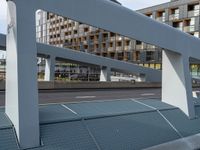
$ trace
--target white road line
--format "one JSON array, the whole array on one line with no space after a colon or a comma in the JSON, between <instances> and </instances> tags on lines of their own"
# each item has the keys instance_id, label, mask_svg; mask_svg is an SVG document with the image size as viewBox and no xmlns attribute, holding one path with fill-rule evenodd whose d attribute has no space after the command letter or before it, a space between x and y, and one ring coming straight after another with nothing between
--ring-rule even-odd
<instances>
[{"instance_id":1,"label":"white road line","mask_svg":"<svg viewBox=\"0 0 200 150\"><path fill-rule=\"evenodd\" d=\"M92 98L96 98L96 96L78 96L74 97L77 99L81 99Z\"/></svg>"},{"instance_id":2,"label":"white road line","mask_svg":"<svg viewBox=\"0 0 200 150\"><path fill-rule=\"evenodd\" d=\"M63 104L60 106L62 106L70 111L75 114L78 115L78 113L77 113L65 105Z\"/></svg>"},{"instance_id":3,"label":"white road line","mask_svg":"<svg viewBox=\"0 0 200 150\"><path fill-rule=\"evenodd\" d=\"M154 96L156 94L154 93L143 93L145 94L141 94L141 96Z\"/></svg>"},{"instance_id":4,"label":"white road line","mask_svg":"<svg viewBox=\"0 0 200 150\"><path fill-rule=\"evenodd\" d=\"M73 104L86 103L97 102L95 103L107 102L118 101L125 100L129 100L132 98L125 98L123 99L114 99L102 100L104 99L100 100L102 99L96 100L94 100L90 101L92 100L88 101L87 100L85 101L86 100L80 101L76 101L64 102L66 101L61 102L49 103L43 103L38 105L43 106L52 105L56 105L61 104L59 105L66 104ZM142 98L138 98L139 99L144 99ZM134 99L138 99L136 98L134 98Z\"/></svg>"}]
</instances>

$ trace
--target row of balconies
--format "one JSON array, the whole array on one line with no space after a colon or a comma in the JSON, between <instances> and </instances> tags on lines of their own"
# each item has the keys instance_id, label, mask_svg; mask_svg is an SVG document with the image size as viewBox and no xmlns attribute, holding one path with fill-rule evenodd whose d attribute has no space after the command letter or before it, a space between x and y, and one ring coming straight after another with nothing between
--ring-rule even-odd
<instances>
[{"instance_id":1,"label":"row of balconies","mask_svg":"<svg viewBox=\"0 0 200 150\"><path fill-rule=\"evenodd\" d=\"M200 10L194 10L192 11L188 11L188 17L190 17L199 16L200 14ZM171 14L169 17L170 22L171 20L175 20L180 19L180 15L178 14Z\"/></svg>"},{"instance_id":2,"label":"row of balconies","mask_svg":"<svg viewBox=\"0 0 200 150\"><path fill-rule=\"evenodd\" d=\"M175 28L181 31L188 32L194 32L195 30L195 26L186 26L184 27L177 27Z\"/></svg>"},{"instance_id":3,"label":"row of balconies","mask_svg":"<svg viewBox=\"0 0 200 150\"><path fill-rule=\"evenodd\" d=\"M184 28L183 26L183 31L186 32L194 32L195 30L195 26L185 26Z\"/></svg>"},{"instance_id":4,"label":"row of balconies","mask_svg":"<svg viewBox=\"0 0 200 150\"><path fill-rule=\"evenodd\" d=\"M160 22L165 22L165 17L163 16L161 17L157 17L156 20Z\"/></svg>"},{"instance_id":5,"label":"row of balconies","mask_svg":"<svg viewBox=\"0 0 200 150\"><path fill-rule=\"evenodd\" d=\"M194 11L189 11L188 13L188 17L199 16L200 14L200 10L192 10Z\"/></svg>"},{"instance_id":6,"label":"row of balconies","mask_svg":"<svg viewBox=\"0 0 200 150\"><path fill-rule=\"evenodd\" d=\"M147 44L144 44L132 46L129 44L130 45L121 46L111 46L110 45L109 50L114 50L114 47L116 47L117 50L121 50L122 49L126 50L137 49L139 50L148 49L152 50L156 48L155 46ZM83 40L85 41L82 41L83 45L94 45L95 43L98 44L99 42L100 41L93 42L92 40L89 44L87 40ZM101 41L100 43L102 43Z\"/></svg>"},{"instance_id":7,"label":"row of balconies","mask_svg":"<svg viewBox=\"0 0 200 150\"><path fill-rule=\"evenodd\" d=\"M169 14L169 19L170 21L179 19L179 16L181 15L177 14L171 14L170 16Z\"/></svg>"},{"instance_id":8,"label":"row of balconies","mask_svg":"<svg viewBox=\"0 0 200 150\"><path fill-rule=\"evenodd\" d=\"M136 45L136 49L139 50L148 49L152 49L150 50L157 48L153 45L150 45L146 44L148 45L142 44L138 45Z\"/></svg>"},{"instance_id":9,"label":"row of balconies","mask_svg":"<svg viewBox=\"0 0 200 150\"><path fill-rule=\"evenodd\" d=\"M192 17L199 16L200 14L200 10L195 10L191 11L188 11L188 13L187 17ZM180 19L180 14L178 13L174 14L169 15L169 21L177 20ZM165 16L161 16L159 17L154 18L158 21L163 22L165 22L167 20Z\"/></svg>"}]
</instances>

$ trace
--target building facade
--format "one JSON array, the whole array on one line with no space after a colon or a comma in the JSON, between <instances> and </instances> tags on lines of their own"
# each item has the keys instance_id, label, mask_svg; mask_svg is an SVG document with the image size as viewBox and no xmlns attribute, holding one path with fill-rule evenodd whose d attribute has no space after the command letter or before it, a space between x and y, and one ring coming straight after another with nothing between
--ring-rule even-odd
<instances>
[{"instance_id":1,"label":"building facade","mask_svg":"<svg viewBox=\"0 0 200 150\"><path fill-rule=\"evenodd\" d=\"M119 60L128 61L142 66L157 69L162 69L162 49L152 45L139 41L125 37L116 33L111 32L84 24L85 23L78 22L68 18L64 18L61 16L47 12L42 11L38 11L36 28L37 36L37 41L50 44L56 46L63 47L86 52L101 56ZM162 23L164 23L196 37L199 38L200 26L200 0L172 0L170 2L155 6L139 10L137 11ZM191 70L198 75L200 68L198 64L193 63L191 66ZM120 5L120 3L113 1L114 2Z\"/></svg>"},{"instance_id":2,"label":"building facade","mask_svg":"<svg viewBox=\"0 0 200 150\"><path fill-rule=\"evenodd\" d=\"M170 2L155 6L139 10L138 12L139 12L156 20L162 23L168 24L169 25L179 30L187 33L198 38L200 38L200 1L198 0L171 0ZM199 62L196 62L192 61L191 64L191 71L193 75L198 76L199 76L200 68Z\"/></svg>"}]
</instances>

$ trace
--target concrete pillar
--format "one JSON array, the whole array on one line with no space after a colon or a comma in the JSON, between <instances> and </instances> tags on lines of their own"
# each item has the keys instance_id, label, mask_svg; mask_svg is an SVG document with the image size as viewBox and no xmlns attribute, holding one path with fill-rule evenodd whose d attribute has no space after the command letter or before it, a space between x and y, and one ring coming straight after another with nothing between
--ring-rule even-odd
<instances>
[{"instance_id":1,"label":"concrete pillar","mask_svg":"<svg viewBox=\"0 0 200 150\"><path fill-rule=\"evenodd\" d=\"M139 74L137 78L138 83L139 82L143 82L148 81L146 79L146 75L144 74Z\"/></svg>"},{"instance_id":2,"label":"concrete pillar","mask_svg":"<svg viewBox=\"0 0 200 150\"><path fill-rule=\"evenodd\" d=\"M170 104L179 108L190 118L194 118L195 117L195 113L193 101L192 90L192 86L190 73L189 64L189 58L185 56L183 56L179 54L168 51L163 51L163 62L162 81L162 101L166 103Z\"/></svg>"},{"instance_id":3,"label":"concrete pillar","mask_svg":"<svg viewBox=\"0 0 200 150\"><path fill-rule=\"evenodd\" d=\"M54 56L51 56L45 60L46 64L45 65L45 75L44 80L47 81L54 81L55 75L55 67L56 61Z\"/></svg>"},{"instance_id":4,"label":"concrete pillar","mask_svg":"<svg viewBox=\"0 0 200 150\"><path fill-rule=\"evenodd\" d=\"M15 128L17 136L21 149L25 149L40 146L39 125L39 119L38 100L37 69L37 50L35 42L36 39L35 34L35 10L25 11L28 7L21 1L8 1L7 20L8 25L7 36L7 54L6 77L6 113L9 118L13 124Z\"/></svg>"},{"instance_id":5,"label":"concrete pillar","mask_svg":"<svg viewBox=\"0 0 200 150\"><path fill-rule=\"evenodd\" d=\"M107 82L111 81L111 69L108 67L103 67L101 68L100 81L103 82Z\"/></svg>"}]
</instances>

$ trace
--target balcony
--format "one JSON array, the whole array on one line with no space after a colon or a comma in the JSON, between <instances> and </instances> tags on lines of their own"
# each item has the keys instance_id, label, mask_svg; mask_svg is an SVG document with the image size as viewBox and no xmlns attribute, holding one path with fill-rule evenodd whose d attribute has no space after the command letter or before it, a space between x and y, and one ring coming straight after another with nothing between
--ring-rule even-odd
<instances>
[{"instance_id":1,"label":"balcony","mask_svg":"<svg viewBox=\"0 0 200 150\"><path fill-rule=\"evenodd\" d=\"M126 37L124 37L124 40L130 40L130 38Z\"/></svg>"},{"instance_id":2,"label":"balcony","mask_svg":"<svg viewBox=\"0 0 200 150\"><path fill-rule=\"evenodd\" d=\"M157 17L156 20L160 22L165 22L165 17Z\"/></svg>"},{"instance_id":3,"label":"balcony","mask_svg":"<svg viewBox=\"0 0 200 150\"><path fill-rule=\"evenodd\" d=\"M195 30L195 26L185 26L184 28L184 32L194 32Z\"/></svg>"},{"instance_id":4,"label":"balcony","mask_svg":"<svg viewBox=\"0 0 200 150\"><path fill-rule=\"evenodd\" d=\"M155 49L155 46L153 45L149 45L148 43L147 48L147 49L151 49L151 50Z\"/></svg>"},{"instance_id":5,"label":"balcony","mask_svg":"<svg viewBox=\"0 0 200 150\"><path fill-rule=\"evenodd\" d=\"M116 40L119 41L123 40L122 39L122 37L120 36L116 36Z\"/></svg>"},{"instance_id":6,"label":"balcony","mask_svg":"<svg viewBox=\"0 0 200 150\"><path fill-rule=\"evenodd\" d=\"M116 47L116 51L122 51L122 47L121 46L119 47L120 46Z\"/></svg>"},{"instance_id":7,"label":"balcony","mask_svg":"<svg viewBox=\"0 0 200 150\"><path fill-rule=\"evenodd\" d=\"M94 32L98 29L97 28L93 27L90 27L90 32Z\"/></svg>"},{"instance_id":8,"label":"balcony","mask_svg":"<svg viewBox=\"0 0 200 150\"><path fill-rule=\"evenodd\" d=\"M136 45L136 50L142 50L143 49L143 45Z\"/></svg>"},{"instance_id":9,"label":"balcony","mask_svg":"<svg viewBox=\"0 0 200 150\"><path fill-rule=\"evenodd\" d=\"M115 37L111 37L110 40L111 41L115 41Z\"/></svg>"},{"instance_id":10,"label":"balcony","mask_svg":"<svg viewBox=\"0 0 200 150\"><path fill-rule=\"evenodd\" d=\"M86 45L89 43L87 41L83 41L83 44Z\"/></svg>"},{"instance_id":11,"label":"balcony","mask_svg":"<svg viewBox=\"0 0 200 150\"><path fill-rule=\"evenodd\" d=\"M80 34L79 32L79 36L86 36L86 33L85 32L81 32Z\"/></svg>"},{"instance_id":12,"label":"balcony","mask_svg":"<svg viewBox=\"0 0 200 150\"><path fill-rule=\"evenodd\" d=\"M76 38L80 36L78 34L74 34L73 37Z\"/></svg>"},{"instance_id":13,"label":"balcony","mask_svg":"<svg viewBox=\"0 0 200 150\"><path fill-rule=\"evenodd\" d=\"M110 52L114 51L114 48L113 47L109 47L108 50Z\"/></svg>"},{"instance_id":14,"label":"balcony","mask_svg":"<svg viewBox=\"0 0 200 150\"><path fill-rule=\"evenodd\" d=\"M100 52L102 52L106 53L108 49L109 51L109 48L108 48L102 47L100 50ZM111 52L111 47L110 50Z\"/></svg>"},{"instance_id":15,"label":"balcony","mask_svg":"<svg viewBox=\"0 0 200 150\"><path fill-rule=\"evenodd\" d=\"M179 19L179 14L171 14L169 17L170 22L171 20L175 20Z\"/></svg>"},{"instance_id":16,"label":"balcony","mask_svg":"<svg viewBox=\"0 0 200 150\"><path fill-rule=\"evenodd\" d=\"M103 37L102 40L102 42L107 42L108 41L108 37Z\"/></svg>"},{"instance_id":17,"label":"balcony","mask_svg":"<svg viewBox=\"0 0 200 150\"><path fill-rule=\"evenodd\" d=\"M191 11L188 11L188 17L199 16L200 14L200 10L195 10Z\"/></svg>"},{"instance_id":18,"label":"balcony","mask_svg":"<svg viewBox=\"0 0 200 150\"><path fill-rule=\"evenodd\" d=\"M73 23L75 21L68 19L68 23Z\"/></svg>"},{"instance_id":19,"label":"balcony","mask_svg":"<svg viewBox=\"0 0 200 150\"><path fill-rule=\"evenodd\" d=\"M123 48L127 51L131 50L131 46L126 46Z\"/></svg>"},{"instance_id":20,"label":"balcony","mask_svg":"<svg viewBox=\"0 0 200 150\"><path fill-rule=\"evenodd\" d=\"M183 27L174 27L178 30L183 31Z\"/></svg>"}]
</instances>

